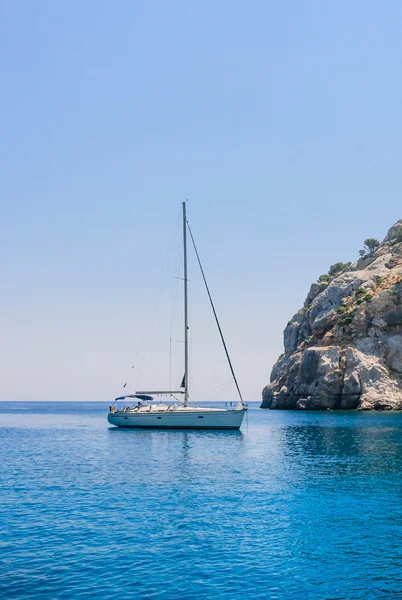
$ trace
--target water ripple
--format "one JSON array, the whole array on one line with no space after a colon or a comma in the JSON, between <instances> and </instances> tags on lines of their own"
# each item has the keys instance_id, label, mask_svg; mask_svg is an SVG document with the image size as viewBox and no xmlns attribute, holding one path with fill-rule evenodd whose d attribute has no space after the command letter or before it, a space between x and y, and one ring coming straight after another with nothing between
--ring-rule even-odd
<instances>
[{"instance_id":1,"label":"water ripple","mask_svg":"<svg viewBox=\"0 0 402 600\"><path fill-rule=\"evenodd\" d=\"M110 429L105 421L105 404L14 404L0 404L0 484L0 594L1 598L132 599L245 599L371 599L402 598L402 486L402 414L313 413L250 411L248 425L240 432L141 431Z\"/></svg>"}]
</instances>

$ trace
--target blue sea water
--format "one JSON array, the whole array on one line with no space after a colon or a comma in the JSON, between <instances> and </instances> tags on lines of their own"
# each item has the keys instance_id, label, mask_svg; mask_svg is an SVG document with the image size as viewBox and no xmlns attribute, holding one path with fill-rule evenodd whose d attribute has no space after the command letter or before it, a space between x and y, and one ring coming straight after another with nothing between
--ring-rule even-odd
<instances>
[{"instance_id":1,"label":"blue sea water","mask_svg":"<svg viewBox=\"0 0 402 600\"><path fill-rule=\"evenodd\" d=\"M0 598L43 599L213 599L354 599L402 598L402 414L329 412L321 413L263 411L252 405L241 432L123 430L111 428L106 421L107 407L104 403L11 403L0 403Z\"/></svg>"}]
</instances>

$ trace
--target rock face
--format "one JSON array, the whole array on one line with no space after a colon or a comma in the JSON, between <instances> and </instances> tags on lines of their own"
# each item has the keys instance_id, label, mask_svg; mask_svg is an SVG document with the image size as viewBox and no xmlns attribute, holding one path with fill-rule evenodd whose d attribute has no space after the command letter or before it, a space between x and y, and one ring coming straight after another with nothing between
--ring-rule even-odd
<instances>
[{"instance_id":1,"label":"rock face","mask_svg":"<svg viewBox=\"0 0 402 600\"><path fill-rule=\"evenodd\" d=\"M401 220L392 226L384 240L376 251L354 263L328 281L313 283L302 308L290 321L284 331L284 352L273 367L270 382L263 390L262 408L281 409L319 409L402 410L402 263Z\"/></svg>"}]
</instances>

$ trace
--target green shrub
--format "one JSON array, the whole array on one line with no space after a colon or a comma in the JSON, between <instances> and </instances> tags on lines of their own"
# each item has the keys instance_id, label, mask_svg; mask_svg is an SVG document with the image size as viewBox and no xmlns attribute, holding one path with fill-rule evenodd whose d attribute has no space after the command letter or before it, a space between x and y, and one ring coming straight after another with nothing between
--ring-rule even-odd
<instances>
[{"instance_id":1,"label":"green shrub","mask_svg":"<svg viewBox=\"0 0 402 600\"><path fill-rule=\"evenodd\" d=\"M318 279L318 282L329 282L331 278L330 275L326 274L322 274L324 275L320 275Z\"/></svg>"},{"instance_id":2,"label":"green shrub","mask_svg":"<svg viewBox=\"0 0 402 600\"><path fill-rule=\"evenodd\" d=\"M379 248L380 244L380 242L375 238L369 238L364 241L364 250L367 254L371 255L372 254Z\"/></svg>"},{"instance_id":3,"label":"green shrub","mask_svg":"<svg viewBox=\"0 0 402 600\"><path fill-rule=\"evenodd\" d=\"M357 304L359 305L363 303L364 302L364 298L360 298L357 300Z\"/></svg>"},{"instance_id":4,"label":"green shrub","mask_svg":"<svg viewBox=\"0 0 402 600\"><path fill-rule=\"evenodd\" d=\"M373 298L373 295L371 294L367 294L364 299L368 302L371 302Z\"/></svg>"},{"instance_id":5,"label":"green shrub","mask_svg":"<svg viewBox=\"0 0 402 600\"><path fill-rule=\"evenodd\" d=\"M384 278L379 276L377 276L374 278L374 282L376 286L382 285L380 284L383 282Z\"/></svg>"},{"instance_id":6,"label":"green shrub","mask_svg":"<svg viewBox=\"0 0 402 600\"><path fill-rule=\"evenodd\" d=\"M349 315L345 315L342 319L342 323L345 324L350 324L353 320L353 316Z\"/></svg>"},{"instance_id":7,"label":"green shrub","mask_svg":"<svg viewBox=\"0 0 402 600\"><path fill-rule=\"evenodd\" d=\"M279 355L278 360L278 361L283 359L285 356L285 354L283 353Z\"/></svg>"},{"instance_id":8,"label":"green shrub","mask_svg":"<svg viewBox=\"0 0 402 600\"><path fill-rule=\"evenodd\" d=\"M293 321L288 321L287 326L288 324L288 326L293 324Z\"/></svg>"},{"instance_id":9,"label":"green shrub","mask_svg":"<svg viewBox=\"0 0 402 600\"><path fill-rule=\"evenodd\" d=\"M341 305L337 307L335 312L339 314L341 314L345 313L348 309L346 306L342 305Z\"/></svg>"},{"instance_id":10,"label":"green shrub","mask_svg":"<svg viewBox=\"0 0 402 600\"><path fill-rule=\"evenodd\" d=\"M357 298L361 297L366 294L366 290L360 287L356 289L355 295Z\"/></svg>"},{"instance_id":11,"label":"green shrub","mask_svg":"<svg viewBox=\"0 0 402 600\"><path fill-rule=\"evenodd\" d=\"M392 240L390 244L393 245L397 244L398 243L402 242L402 228L400 228Z\"/></svg>"},{"instance_id":12,"label":"green shrub","mask_svg":"<svg viewBox=\"0 0 402 600\"><path fill-rule=\"evenodd\" d=\"M332 265L331 265L329 269L328 274L331 278L348 268L351 264L351 262L346 263L340 262L339 262Z\"/></svg>"}]
</instances>

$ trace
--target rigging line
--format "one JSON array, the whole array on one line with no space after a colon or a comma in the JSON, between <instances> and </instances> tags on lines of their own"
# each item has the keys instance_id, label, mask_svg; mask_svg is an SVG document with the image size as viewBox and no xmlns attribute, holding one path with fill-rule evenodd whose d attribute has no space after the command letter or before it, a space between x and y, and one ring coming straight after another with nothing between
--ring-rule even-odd
<instances>
[{"instance_id":1,"label":"rigging line","mask_svg":"<svg viewBox=\"0 0 402 600\"><path fill-rule=\"evenodd\" d=\"M228 382L224 383L217 387L213 394L207 399L207 403L208 402L212 400L223 392L228 386L232 384L233 380L231 377L230 380Z\"/></svg>"},{"instance_id":2,"label":"rigging line","mask_svg":"<svg viewBox=\"0 0 402 600\"><path fill-rule=\"evenodd\" d=\"M171 389L172 385L171 386L172 376L171 372L172 370L172 339L170 335L169 342L169 389Z\"/></svg>"},{"instance_id":3,"label":"rigging line","mask_svg":"<svg viewBox=\"0 0 402 600\"><path fill-rule=\"evenodd\" d=\"M243 399L234 371L223 335L214 305L204 272L197 249L191 229L189 224L187 220L187 224L193 245L197 259L202 275L207 292L217 325L224 348L226 355L230 368L240 399L243 405Z\"/></svg>"},{"instance_id":4,"label":"rigging line","mask_svg":"<svg viewBox=\"0 0 402 600\"><path fill-rule=\"evenodd\" d=\"M188 333L189 337L188 342L188 358L189 362L188 379L188 384L190 385L190 389L193 390L195 385L197 384L197 379L194 375L193 362L193 329L191 325L192 323L193 292L192 285L192 280L188 278L187 282L188 292L188 324L189 328ZM190 393L188 398L191 398Z\"/></svg>"},{"instance_id":5,"label":"rigging line","mask_svg":"<svg viewBox=\"0 0 402 600\"><path fill-rule=\"evenodd\" d=\"M172 281L171 304L170 324L169 343L169 372L170 388L171 390L172 372L172 337L176 303L178 291L178 287L177 283L178 281L178 277L173 277ZM176 266L174 272L179 273L180 269L181 263L182 258L180 250L180 246L178 246L178 254L176 262Z\"/></svg>"},{"instance_id":6,"label":"rigging line","mask_svg":"<svg viewBox=\"0 0 402 600\"><path fill-rule=\"evenodd\" d=\"M155 293L153 301L150 305L150 308L147 320L149 326L144 328L142 338L140 343L141 345L137 352L137 358L139 363L139 367L136 374L136 385L138 382L138 377L141 372L147 354L149 343L153 328L159 303L162 293L167 273L168 262L170 261L177 232L178 225L180 221L180 215L177 216L174 228L161 269L159 279L159 287ZM149 325L150 318L151 320Z\"/></svg>"}]
</instances>

